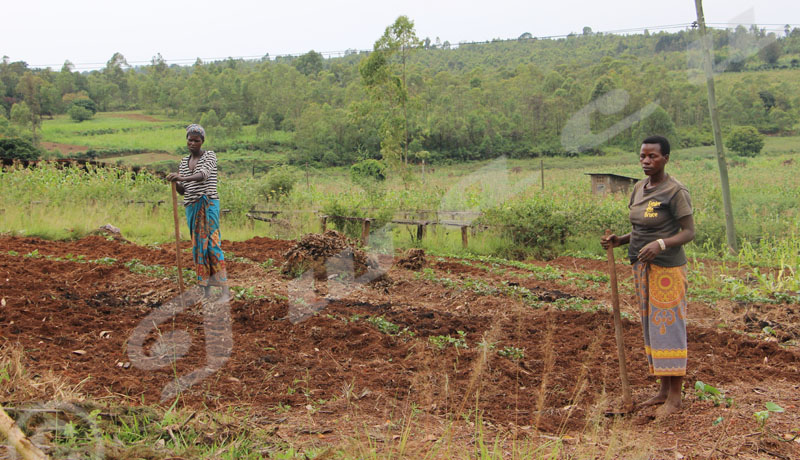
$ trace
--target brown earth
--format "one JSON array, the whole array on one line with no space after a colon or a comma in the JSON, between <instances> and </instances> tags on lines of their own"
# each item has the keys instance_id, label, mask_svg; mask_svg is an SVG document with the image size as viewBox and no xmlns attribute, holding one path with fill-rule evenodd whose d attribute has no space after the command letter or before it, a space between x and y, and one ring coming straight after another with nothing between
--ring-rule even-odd
<instances>
[{"instance_id":1,"label":"brown earth","mask_svg":"<svg viewBox=\"0 0 800 460\"><path fill-rule=\"evenodd\" d=\"M110 117L123 118L132 120L154 122L158 122L162 121L152 116L143 114L133 113L107 113L106 115Z\"/></svg>"},{"instance_id":2,"label":"brown earth","mask_svg":"<svg viewBox=\"0 0 800 460\"><path fill-rule=\"evenodd\" d=\"M606 431L613 422L598 415L618 400L620 388L613 324L609 312L562 311L556 308L558 299L587 299L607 306L610 298L606 284L578 282L568 276L541 281L519 268L495 273L453 259L428 257L434 276L456 281L448 288L421 275L395 266L383 280L346 289L321 289L319 279L301 297L324 307L318 314L296 324L289 322L296 280L288 280L277 271L295 242L257 238L242 242L224 242L231 285L253 288L230 303L233 340L231 356L219 371L182 393L182 403L191 408L220 410L245 407L294 439L330 443L355 437L366 427L396 437L391 425L413 412L428 432L441 437L451 416L469 441L469 421L480 414L491 438L496 435L516 437L566 435L578 446L595 438L592 425ZM169 331L185 331L193 340L186 356L158 370L144 370L129 364L129 338L144 318L178 293L174 280L132 273L124 264L135 258L147 265L173 266L175 246L145 247L92 236L75 241L54 242L22 237L0 237L0 347L18 344L25 350L25 364L34 374L51 370L93 397L133 404L159 404L162 389L176 378L206 365L204 320L198 308L190 308L148 333L147 347ZM792 339L800 320L799 305L739 305L739 314L732 308L695 302L689 305L690 361L681 413L653 421L653 410L643 410L623 421L656 444L657 458L695 457L734 458L797 458L800 442L777 440L800 430L800 355ZM640 402L654 392L654 379L647 374L638 321L622 321L633 397ZM495 287L504 281L525 287L545 301L537 310L510 296L481 294L466 285L476 279ZM563 257L547 263L566 272L596 274L605 271L605 262ZM698 399L692 387L698 379L721 389L736 402L731 409ZM637 317L628 268L619 264L623 310ZM787 410L773 416L761 434L752 414L772 400ZM768 338L755 329L767 320L783 335ZM106 257L117 259L111 265L75 261L78 255L88 262ZM186 242L181 255L184 266L192 266ZM517 349L525 354L516 359L499 354ZM451 345L461 336L467 349ZM380 331L386 321L398 329ZM36 250L39 257L24 257Z\"/></svg>"},{"instance_id":3,"label":"brown earth","mask_svg":"<svg viewBox=\"0 0 800 460\"><path fill-rule=\"evenodd\" d=\"M43 149L51 151L53 150L57 150L64 154L71 155L77 153L86 152L90 147L77 145L59 143L51 142L41 142L40 145Z\"/></svg>"}]
</instances>

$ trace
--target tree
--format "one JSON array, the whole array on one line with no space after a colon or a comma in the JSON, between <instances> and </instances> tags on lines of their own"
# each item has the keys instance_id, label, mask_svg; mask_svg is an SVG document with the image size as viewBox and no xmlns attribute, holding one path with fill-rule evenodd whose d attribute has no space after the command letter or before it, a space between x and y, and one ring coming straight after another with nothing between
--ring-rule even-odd
<instances>
[{"instance_id":1,"label":"tree","mask_svg":"<svg viewBox=\"0 0 800 460\"><path fill-rule=\"evenodd\" d=\"M275 128L275 123L273 118L266 111L259 116L256 130L259 135L265 135L271 133Z\"/></svg>"},{"instance_id":2,"label":"tree","mask_svg":"<svg viewBox=\"0 0 800 460\"><path fill-rule=\"evenodd\" d=\"M773 34L770 34L770 42L765 46L761 48L758 52L758 56L766 63L770 65L774 65L778 60L782 54L782 50L781 43L776 40Z\"/></svg>"},{"instance_id":3,"label":"tree","mask_svg":"<svg viewBox=\"0 0 800 460\"><path fill-rule=\"evenodd\" d=\"M84 107L76 104L73 104L67 112L71 119L79 123L83 121L91 119L94 115L91 111Z\"/></svg>"},{"instance_id":4,"label":"tree","mask_svg":"<svg viewBox=\"0 0 800 460\"><path fill-rule=\"evenodd\" d=\"M240 116L234 112L228 112L222 121L223 128L225 127L227 135L232 136L237 134L241 132L242 126L242 120Z\"/></svg>"},{"instance_id":5,"label":"tree","mask_svg":"<svg viewBox=\"0 0 800 460\"><path fill-rule=\"evenodd\" d=\"M200 123L204 128L208 129L213 128L219 126L220 122L219 118L215 110L211 109L203 114L200 119Z\"/></svg>"},{"instance_id":6,"label":"tree","mask_svg":"<svg viewBox=\"0 0 800 460\"><path fill-rule=\"evenodd\" d=\"M757 155L762 149L764 145L764 140L755 127L749 126L742 126L733 128L727 138L727 144L730 149L742 156L753 157Z\"/></svg>"},{"instance_id":7,"label":"tree","mask_svg":"<svg viewBox=\"0 0 800 460\"><path fill-rule=\"evenodd\" d=\"M19 102L13 105L11 110L10 117L11 121L16 124L25 127L29 127L31 120L31 112L27 104L23 101L24 102Z\"/></svg>"},{"instance_id":8,"label":"tree","mask_svg":"<svg viewBox=\"0 0 800 460\"><path fill-rule=\"evenodd\" d=\"M361 62L359 69L365 86L371 90L372 97L383 106L383 118L380 130L381 136L381 151L385 158L393 161L397 160L404 165L408 163L409 127L409 94L407 82L408 78L408 59L411 53L422 45L416 34L413 22L406 16L400 16L393 24L387 27L382 37L375 42L373 52Z\"/></svg>"},{"instance_id":9,"label":"tree","mask_svg":"<svg viewBox=\"0 0 800 460\"><path fill-rule=\"evenodd\" d=\"M789 113L778 108L776 108L771 111L770 112L768 117L770 122L773 123L778 130L782 134L791 131L795 123L796 119Z\"/></svg>"},{"instance_id":10,"label":"tree","mask_svg":"<svg viewBox=\"0 0 800 460\"><path fill-rule=\"evenodd\" d=\"M309 52L300 56L294 63L296 69L307 76L315 75L323 69L323 58L321 54L314 51L315 50L310 50Z\"/></svg>"},{"instance_id":11,"label":"tree","mask_svg":"<svg viewBox=\"0 0 800 460\"><path fill-rule=\"evenodd\" d=\"M29 110L30 124L34 140L36 140L36 129L41 123L41 113L42 107L41 92L41 88L46 82L39 77L34 75L28 70L19 81L16 89L23 97L28 106Z\"/></svg>"},{"instance_id":12,"label":"tree","mask_svg":"<svg viewBox=\"0 0 800 460\"><path fill-rule=\"evenodd\" d=\"M648 117L639 122L635 129L634 140L634 148L638 149L642 140L649 136L656 135L660 135L666 137L674 145L678 145L678 141L674 123L667 113L662 107L658 106Z\"/></svg>"}]
</instances>

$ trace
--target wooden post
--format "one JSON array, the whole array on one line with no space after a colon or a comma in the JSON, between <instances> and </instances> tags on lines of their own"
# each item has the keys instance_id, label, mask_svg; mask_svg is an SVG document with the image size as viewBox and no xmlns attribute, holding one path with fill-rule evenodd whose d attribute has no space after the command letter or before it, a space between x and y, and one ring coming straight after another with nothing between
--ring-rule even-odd
<instances>
[{"instance_id":1,"label":"wooden post","mask_svg":"<svg viewBox=\"0 0 800 460\"><path fill-rule=\"evenodd\" d=\"M710 44L710 40L707 35L702 6L702 0L695 0L697 17L702 43L704 62L704 68L706 76L708 99L708 103L715 143L720 177L725 218L727 243L731 252L735 254L738 250L735 231L727 168L724 152L721 130L715 96L715 91Z\"/></svg>"},{"instance_id":2,"label":"wooden post","mask_svg":"<svg viewBox=\"0 0 800 460\"><path fill-rule=\"evenodd\" d=\"M46 460L48 457L35 445L27 438L14 421L1 407L0 410L0 432L9 442L12 448L26 460Z\"/></svg>"},{"instance_id":3,"label":"wooden post","mask_svg":"<svg viewBox=\"0 0 800 460\"><path fill-rule=\"evenodd\" d=\"M328 216L324 216L326 215L322 216L321 216L320 220L321 226L321 233L325 233L326 229Z\"/></svg>"},{"instance_id":4,"label":"wooden post","mask_svg":"<svg viewBox=\"0 0 800 460\"><path fill-rule=\"evenodd\" d=\"M544 182L544 176L543 159L540 159L540 163L541 179L541 188L543 191L545 187Z\"/></svg>"},{"instance_id":5,"label":"wooden post","mask_svg":"<svg viewBox=\"0 0 800 460\"><path fill-rule=\"evenodd\" d=\"M367 246L369 242L369 236L371 219L367 218L366 217L363 221L362 236L361 235L362 246Z\"/></svg>"},{"instance_id":6,"label":"wooden post","mask_svg":"<svg viewBox=\"0 0 800 460\"><path fill-rule=\"evenodd\" d=\"M178 274L178 280L181 302L181 306L185 307L183 298L184 290L181 256L180 243L180 234L178 212L176 182L172 181L171 184L174 223L176 243L176 258Z\"/></svg>"},{"instance_id":7,"label":"wooden post","mask_svg":"<svg viewBox=\"0 0 800 460\"><path fill-rule=\"evenodd\" d=\"M424 227L422 224L418 224L420 225L417 225L417 236L416 234L417 241L421 241L423 237L424 231Z\"/></svg>"},{"instance_id":8,"label":"wooden post","mask_svg":"<svg viewBox=\"0 0 800 460\"><path fill-rule=\"evenodd\" d=\"M461 226L462 246L465 250L468 246L468 226Z\"/></svg>"}]
</instances>

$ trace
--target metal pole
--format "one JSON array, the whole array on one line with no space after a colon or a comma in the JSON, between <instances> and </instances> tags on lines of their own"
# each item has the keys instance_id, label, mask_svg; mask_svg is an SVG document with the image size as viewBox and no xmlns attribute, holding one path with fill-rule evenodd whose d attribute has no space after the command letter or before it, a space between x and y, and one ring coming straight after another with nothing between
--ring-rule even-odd
<instances>
[{"instance_id":1,"label":"metal pole","mask_svg":"<svg viewBox=\"0 0 800 460\"><path fill-rule=\"evenodd\" d=\"M738 250L733 215L728 176L717 106L716 106L714 81L711 52L711 41L707 34L702 5L702 0L695 0L697 18L702 44L708 96L708 103L715 143L724 205L727 243L730 251L735 254Z\"/></svg>"}]
</instances>

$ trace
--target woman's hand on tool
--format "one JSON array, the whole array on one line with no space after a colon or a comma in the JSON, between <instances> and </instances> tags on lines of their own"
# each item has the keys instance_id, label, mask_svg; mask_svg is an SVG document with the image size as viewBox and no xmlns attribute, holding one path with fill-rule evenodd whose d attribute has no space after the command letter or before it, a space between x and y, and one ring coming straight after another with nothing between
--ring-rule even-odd
<instances>
[{"instance_id":1,"label":"woman's hand on tool","mask_svg":"<svg viewBox=\"0 0 800 460\"><path fill-rule=\"evenodd\" d=\"M166 176L166 180L170 182L177 182L181 181L181 177L180 174L176 173L171 173Z\"/></svg>"},{"instance_id":2,"label":"woman's hand on tool","mask_svg":"<svg viewBox=\"0 0 800 460\"><path fill-rule=\"evenodd\" d=\"M615 234L605 236L601 238L601 244L604 249L607 249L617 247L621 245L620 238Z\"/></svg>"}]
</instances>

